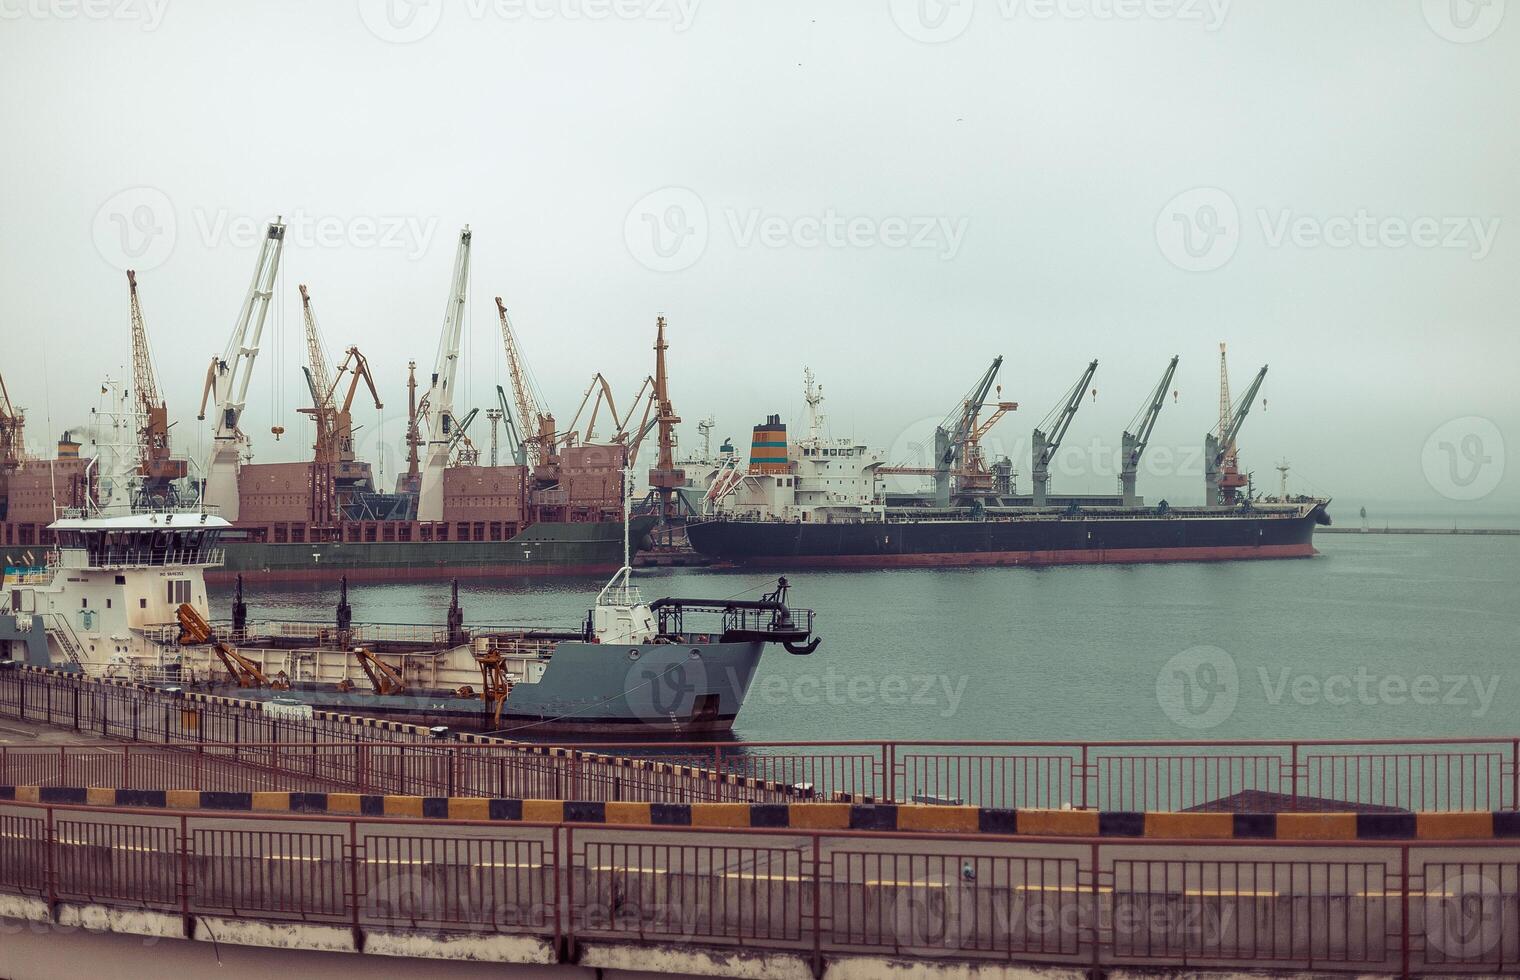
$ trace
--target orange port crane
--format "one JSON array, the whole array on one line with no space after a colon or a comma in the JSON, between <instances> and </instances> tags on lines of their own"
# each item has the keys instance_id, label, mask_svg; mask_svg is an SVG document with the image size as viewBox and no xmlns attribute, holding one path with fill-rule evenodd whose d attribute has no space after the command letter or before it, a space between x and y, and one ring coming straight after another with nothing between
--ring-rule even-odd
<instances>
[{"instance_id":1,"label":"orange port crane","mask_svg":"<svg viewBox=\"0 0 1520 980\"><path fill-rule=\"evenodd\" d=\"M160 504L170 503L174 493L173 482L185 478L188 472L186 460L172 458L166 403L157 388L151 352L140 302L135 270L126 270L129 286L133 379L133 390L139 423L137 434L138 450L138 474L141 480L141 493L150 501Z\"/></svg>"},{"instance_id":2,"label":"orange port crane","mask_svg":"<svg viewBox=\"0 0 1520 980\"><path fill-rule=\"evenodd\" d=\"M881 467L878 472L899 475L931 476L935 478L936 504L949 507L952 494L987 493L993 489L993 477L987 466L981 441L1006 414L1019 408L1017 402L997 400L991 415L983 422L981 416L1003 360L999 355L948 416L935 428L934 466L896 465ZM995 390L1000 400L1001 389L999 385Z\"/></svg>"},{"instance_id":3,"label":"orange port crane","mask_svg":"<svg viewBox=\"0 0 1520 980\"><path fill-rule=\"evenodd\" d=\"M657 317L656 366L652 393L655 407L655 424L658 430L658 452L656 464L648 473L651 490L660 498L660 519L674 515L674 499L676 491L685 483L685 472L675 464L676 439L676 427L681 421L674 411L669 392L666 353L669 346L665 338L666 318L662 315Z\"/></svg>"},{"instance_id":4,"label":"orange port crane","mask_svg":"<svg viewBox=\"0 0 1520 980\"><path fill-rule=\"evenodd\" d=\"M1234 506L1237 492L1249 483L1248 476L1239 472L1236 439L1254 403L1269 367L1263 365L1240 400L1232 404L1226 358L1226 344L1220 343L1220 413L1217 428L1205 435L1206 501L1208 505Z\"/></svg>"},{"instance_id":5,"label":"orange port crane","mask_svg":"<svg viewBox=\"0 0 1520 980\"><path fill-rule=\"evenodd\" d=\"M351 407L361 380L366 383L377 410L383 407L366 359L356 346L349 347L335 375L331 373L315 314L306 284L299 285L301 298L309 364L304 370L313 401L312 407L300 409L301 413L311 415L316 425L310 501L310 520L321 525L338 520L339 502L336 496L336 475L340 466L355 461ZM346 375L349 382L340 405L337 397Z\"/></svg>"}]
</instances>

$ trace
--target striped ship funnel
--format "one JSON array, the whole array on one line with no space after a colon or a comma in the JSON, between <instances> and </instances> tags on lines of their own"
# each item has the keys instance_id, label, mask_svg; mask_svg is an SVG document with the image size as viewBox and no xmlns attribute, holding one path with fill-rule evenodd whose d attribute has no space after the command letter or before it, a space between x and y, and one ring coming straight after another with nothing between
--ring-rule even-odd
<instances>
[{"instance_id":1,"label":"striped ship funnel","mask_svg":"<svg viewBox=\"0 0 1520 980\"><path fill-rule=\"evenodd\" d=\"M773 474L789 472L786 427L778 415L769 415L765 423L754 426L749 464L749 472L757 474Z\"/></svg>"}]
</instances>

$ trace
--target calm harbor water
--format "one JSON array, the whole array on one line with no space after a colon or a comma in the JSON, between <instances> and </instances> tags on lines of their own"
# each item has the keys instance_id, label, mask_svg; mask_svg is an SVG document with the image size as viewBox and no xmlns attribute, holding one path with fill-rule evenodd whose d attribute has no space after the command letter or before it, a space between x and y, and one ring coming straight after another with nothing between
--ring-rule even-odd
<instances>
[{"instance_id":1,"label":"calm harbor water","mask_svg":"<svg viewBox=\"0 0 1520 980\"><path fill-rule=\"evenodd\" d=\"M1020 569L807 572L791 575L793 604L817 609L822 646L810 658L769 650L734 733L741 740L881 738L916 739L1093 739L1510 735L1520 730L1520 537L1319 535L1319 558L1290 561ZM468 624L574 625L582 620L601 580L463 581L459 590ZM442 583L359 585L349 591L357 622L443 623L450 590ZM704 597L757 596L770 581L762 574L691 569L648 571L638 577L647 599L664 594ZM336 600L335 587L260 587L248 591L251 618L330 620ZM228 615L231 590L217 587L210 598L215 616Z\"/></svg>"}]
</instances>

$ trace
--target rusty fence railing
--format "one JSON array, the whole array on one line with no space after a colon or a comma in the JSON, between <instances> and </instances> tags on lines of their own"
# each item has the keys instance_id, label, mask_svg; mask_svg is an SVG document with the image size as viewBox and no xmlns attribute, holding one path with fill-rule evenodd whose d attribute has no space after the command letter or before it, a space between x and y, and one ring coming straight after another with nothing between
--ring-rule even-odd
<instances>
[{"instance_id":1,"label":"rusty fence railing","mask_svg":"<svg viewBox=\"0 0 1520 980\"><path fill-rule=\"evenodd\" d=\"M1520 845L1513 841L1192 841L745 829L741 831L688 828L184 813L0 802L0 891L41 898L54 913L61 902L180 915L190 936L205 916L349 927L359 950L371 931L540 937L566 963L593 943L656 943L797 955L820 971L826 961L855 953L921 960L990 960L1098 969L1120 966L1301 970L1413 975L1505 972L1520 962Z\"/></svg>"},{"instance_id":2,"label":"rusty fence railing","mask_svg":"<svg viewBox=\"0 0 1520 980\"><path fill-rule=\"evenodd\" d=\"M334 791L430 796L473 796L600 801L751 802L834 800L973 805L994 808L1268 812L1408 810L1430 812L1515 810L1518 739L1447 739L1369 742L1346 740L1057 743L1045 742L633 743L557 746L438 739L415 742L324 741L317 732L283 741L0 745L0 785L110 786L139 789Z\"/></svg>"}]
</instances>

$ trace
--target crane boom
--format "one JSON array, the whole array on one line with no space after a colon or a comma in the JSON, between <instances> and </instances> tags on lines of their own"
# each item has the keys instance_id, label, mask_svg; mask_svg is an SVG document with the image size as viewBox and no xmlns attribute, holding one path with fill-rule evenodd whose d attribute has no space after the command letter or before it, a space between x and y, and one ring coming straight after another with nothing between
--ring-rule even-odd
<instances>
[{"instance_id":1,"label":"crane boom","mask_svg":"<svg viewBox=\"0 0 1520 980\"><path fill-rule=\"evenodd\" d=\"M338 518L334 482L334 466L337 460L336 433L336 413L332 396L332 380L324 347L307 286L299 284L309 366L303 368L312 398L312 408L299 410L312 416L316 430L309 492L309 519L316 524L327 524Z\"/></svg>"},{"instance_id":2,"label":"crane boom","mask_svg":"<svg viewBox=\"0 0 1520 980\"><path fill-rule=\"evenodd\" d=\"M1098 360L1093 360L1067 394L1065 398L1033 432L1032 450L1033 505L1040 507L1046 506L1048 499L1049 464L1056 454L1065 435L1082 401L1083 396L1098 367Z\"/></svg>"},{"instance_id":3,"label":"crane boom","mask_svg":"<svg viewBox=\"0 0 1520 980\"><path fill-rule=\"evenodd\" d=\"M174 481L186 476L188 467L184 460L171 459L169 425L166 403L158 391L150 348L134 270L126 270L129 286L132 355L133 367L133 392L136 404L139 492L145 500L157 505L168 506L175 498Z\"/></svg>"},{"instance_id":4,"label":"crane boom","mask_svg":"<svg viewBox=\"0 0 1520 980\"><path fill-rule=\"evenodd\" d=\"M214 404L217 413L213 429L213 446L208 467L203 501L229 520L237 520L239 509L237 480L241 449L249 441L240 426L254 363L256 359L277 275L286 226L278 219L268 225L250 285L227 345L222 355L213 358L207 373L198 419L205 419L207 403Z\"/></svg>"},{"instance_id":5,"label":"crane boom","mask_svg":"<svg viewBox=\"0 0 1520 980\"><path fill-rule=\"evenodd\" d=\"M497 385L496 390L508 443L515 465L520 466L527 466L526 447L516 426L504 389L501 385Z\"/></svg>"},{"instance_id":6,"label":"crane boom","mask_svg":"<svg viewBox=\"0 0 1520 980\"><path fill-rule=\"evenodd\" d=\"M1220 420L1216 428L1205 435L1205 481L1206 505L1234 506L1237 491L1247 483L1247 478L1239 472L1236 440L1260 390L1268 370L1266 365L1262 366L1244 394L1232 405L1229 399L1229 387L1225 348L1221 343L1221 401Z\"/></svg>"},{"instance_id":7,"label":"crane boom","mask_svg":"<svg viewBox=\"0 0 1520 980\"><path fill-rule=\"evenodd\" d=\"M1120 482L1122 499L1126 506L1138 506L1140 501L1136 491L1136 484L1139 462L1145 450L1175 373L1179 357L1173 356L1150 397L1124 431L1122 438L1122 453Z\"/></svg>"},{"instance_id":8,"label":"crane boom","mask_svg":"<svg viewBox=\"0 0 1520 980\"><path fill-rule=\"evenodd\" d=\"M991 489L979 442L1003 416L1018 407L1016 402L998 401L993 415L983 424L979 415L985 406L1003 361L998 355L971 388L936 428L933 466L895 465L880 467L879 472L899 475L932 476L935 482L936 505L947 508L951 502L953 481L959 481L956 491L978 491Z\"/></svg>"},{"instance_id":9,"label":"crane boom","mask_svg":"<svg viewBox=\"0 0 1520 980\"><path fill-rule=\"evenodd\" d=\"M546 416L541 413L537 399L528 379L514 330L501 296L495 297L507 363L518 413L517 417L527 434L523 440L528 464L537 466L553 454L554 428L552 416Z\"/></svg>"},{"instance_id":10,"label":"crane boom","mask_svg":"<svg viewBox=\"0 0 1520 980\"><path fill-rule=\"evenodd\" d=\"M468 289L471 233L467 225L460 233L454 264L449 296L430 385L425 397L428 407L428 432L427 455L421 475L418 503L418 520L435 521L443 519L443 471L447 466L455 428L454 397Z\"/></svg>"}]
</instances>

